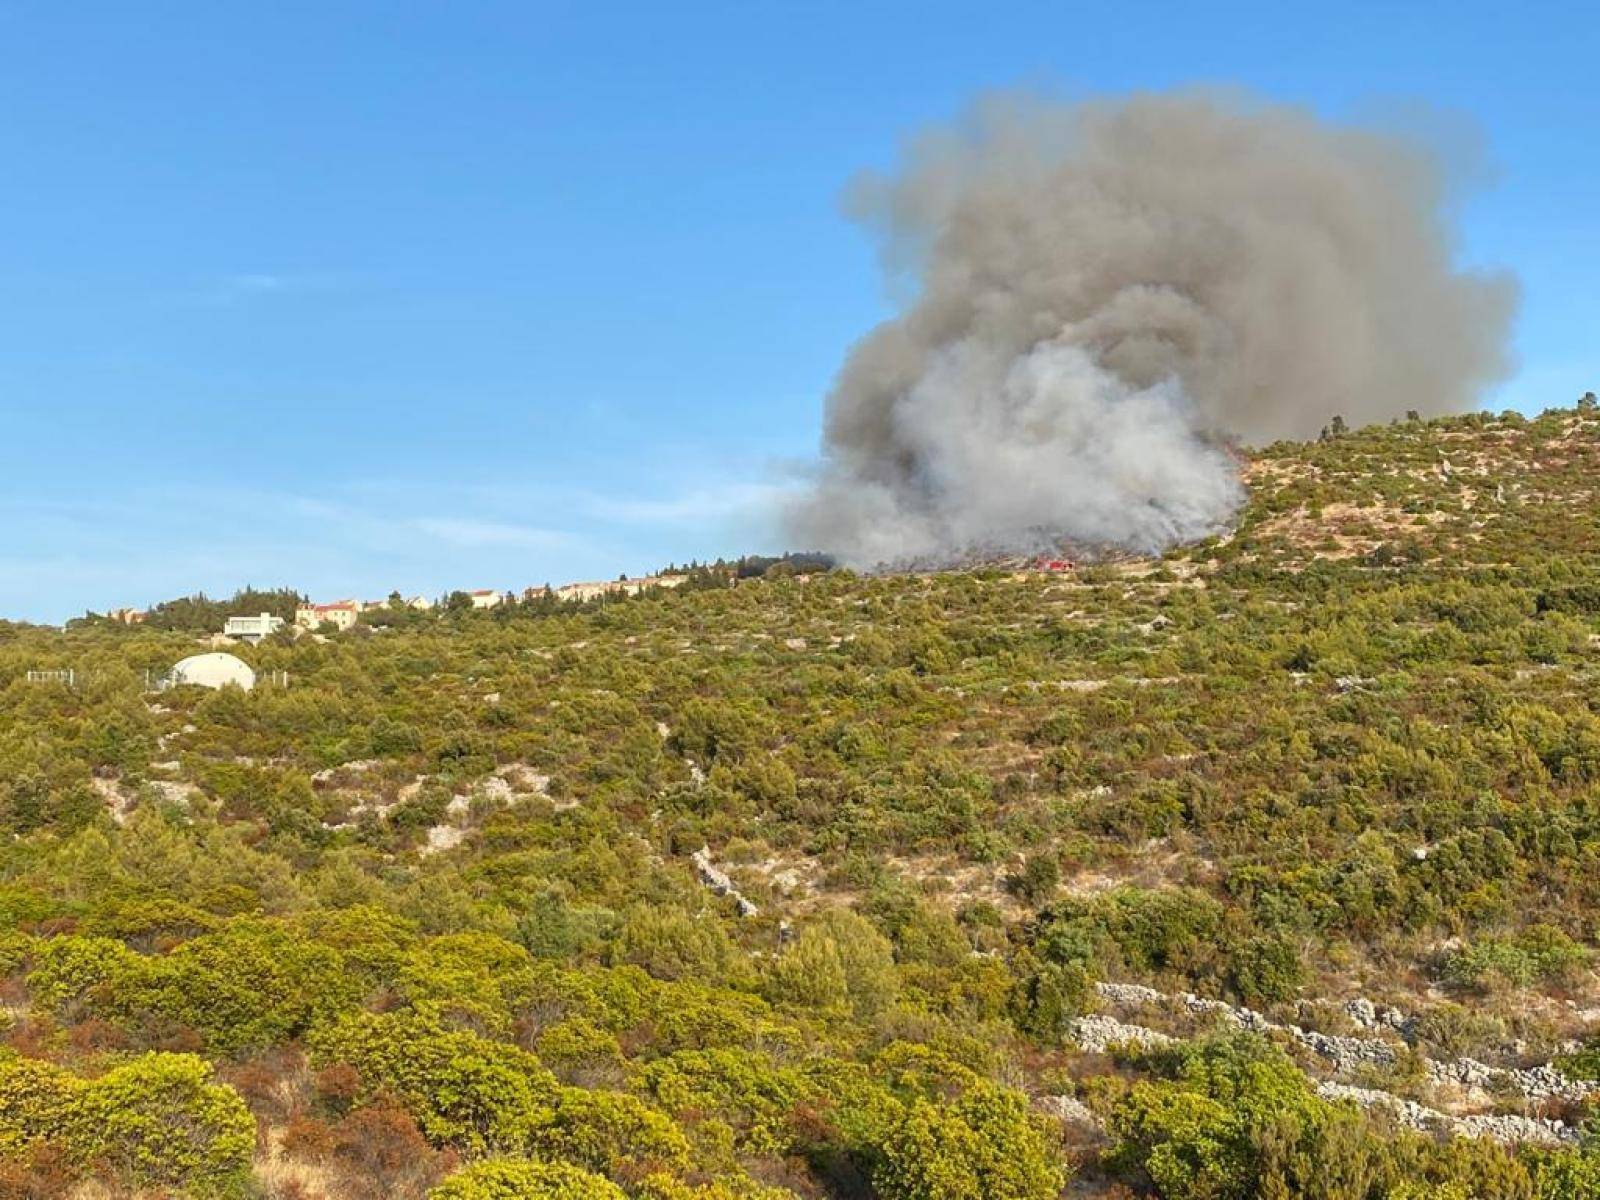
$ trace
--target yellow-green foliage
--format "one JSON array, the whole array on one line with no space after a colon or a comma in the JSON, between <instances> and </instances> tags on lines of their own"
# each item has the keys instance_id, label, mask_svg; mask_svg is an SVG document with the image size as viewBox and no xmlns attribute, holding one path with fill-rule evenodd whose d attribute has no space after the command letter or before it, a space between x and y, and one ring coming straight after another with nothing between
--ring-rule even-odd
<instances>
[{"instance_id":1,"label":"yellow-green foliage","mask_svg":"<svg viewBox=\"0 0 1600 1200\"><path fill-rule=\"evenodd\" d=\"M59 1008L98 1003L103 994L107 1005L139 971L142 959L118 940L101 937L53 938L40 943L32 957L34 966L28 976L28 986L35 1000L43 1005Z\"/></svg>"},{"instance_id":2,"label":"yellow-green foliage","mask_svg":"<svg viewBox=\"0 0 1600 1200\"><path fill-rule=\"evenodd\" d=\"M22 1058L9 1053L0 1059L0 1148L9 1154L15 1154L38 1142L66 1140L78 1133L75 1124L79 1113L75 1102L81 1083L70 1072L46 1062Z\"/></svg>"},{"instance_id":3,"label":"yellow-green foliage","mask_svg":"<svg viewBox=\"0 0 1600 1200\"><path fill-rule=\"evenodd\" d=\"M468 1167L428 1192L429 1200L627 1200L622 1190L604 1178L567 1164L514 1159L492 1159Z\"/></svg>"},{"instance_id":4,"label":"yellow-green foliage","mask_svg":"<svg viewBox=\"0 0 1600 1200\"><path fill-rule=\"evenodd\" d=\"M1044 1125L1029 1113L1026 1100L1019 1094L984 1083L973 1087L951 1103L914 1100L893 1127L879 1151L879 1164L872 1178L882 1200L1046 1200L1059 1194L1065 1177L1052 1151Z\"/></svg>"},{"instance_id":5,"label":"yellow-green foliage","mask_svg":"<svg viewBox=\"0 0 1600 1200\"><path fill-rule=\"evenodd\" d=\"M385 1092L404 1102L429 1140L477 1152L514 1151L527 1147L538 1127L548 1124L558 1093L556 1081L535 1056L514 1046L444 1025L436 1015L421 1010L382 1014L358 1013L315 1031L310 1041L318 1064L347 1064L358 1072L366 1097Z\"/></svg>"},{"instance_id":6,"label":"yellow-green foliage","mask_svg":"<svg viewBox=\"0 0 1600 1200\"><path fill-rule=\"evenodd\" d=\"M85 1085L78 1099L81 1124L88 1132L88 1159L110 1163L119 1176L141 1185L181 1187L197 1193L230 1190L239 1184L255 1146L255 1123L241 1098L230 1088L214 1081L210 1064L191 1055L153 1054L133 1059Z\"/></svg>"},{"instance_id":7,"label":"yellow-green foliage","mask_svg":"<svg viewBox=\"0 0 1600 1200\"><path fill-rule=\"evenodd\" d=\"M534 1049L542 1061L557 1071L579 1072L608 1068L621 1068L624 1058L622 1047L615 1034L600 1027L586 1017L574 1016L549 1026L541 1031Z\"/></svg>"},{"instance_id":8,"label":"yellow-green foliage","mask_svg":"<svg viewBox=\"0 0 1600 1200\"><path fill-rule=\"evenodd\" d=\"M130 1024L164 1021L198 1032L216 1055L229 1055L266 1048L305 1033L315 1017L354 1007L362 994L337 951L304 939L279 922L238 921L188 940L165 956L133 954L121 941L100 937L51 939L40 947L28 982L36 998L58 1009L85 1012Z\"/></svg>"},{"instance_id":9,"label":"yellow-green foliage","mask_svg":"<svg viewBox=\"0 0 1600 1200\"><path fill-rule=\"evenodd\" d=\"M635 1177L647 1169L687 1170L690 1165L689 1140L669 1118L630 1094L568 1087L560 1090L550 1122L535 1132L531 1144L545 1157L570 1161L602 1173Z\"/></svg>"},{"instance_id":10,"label":"yellow-green foliage","mask_svg":"<svg viewBox=\"0 0 1600 1200\"><path fill-rule=\"evenodd\" d=\"M793 1133L788 1124L795 1106L817 1095L816 1085L795 1067L784 1066L755 1051L725 1048L681 1051L646 1067L642 1077L644 1089L669 1113L713 1116L734 1130L740 1145L752 1153L786 1153Z\"/></svg>"},{"instance_id":11,"label":"yellow-green foliage","mask_svg":"<svg viewBox=\"0 0 1600 1200\"><path fill-rule=\"evenodd\" d=\"M214 1079L211 1065L190 1054L146 1054L127 1060L94 1079L82 1079L49 1065L12 1056L0 1061L0 1149L15 1154L47 1143L61 1148L79 1168L109 1169L114 1178L134 1187L177 1187L197 1196L230 1194L242 1190L255 1143L255 1122L239 1094Z\"/></svg>"},{"instance_id":12,"label":"yellow-green foliage","mask_svg":"<svg viewBox=\"0 0 1600 1200\"><path fill-rule=\"evenodd\" d=\"M398 974L397 987L412 1003L430 1002L498 1032L509 1030L513 1010L530 989L534 965L526 949L487 933L462 933L434 938L417 947Z\"/></svg>"},{"instance_id":13,"label":"yellow-green foliage","mask_svg":"<svg viewBox=\"0 0 1600 1200\"><path fill-rule=\"evenodd\" d=\"M802 1007L850 1011L861 1017L883 1010L896 996L900 983L895 969L893 945L866 920L846 909L830 909L806 925L796 941L781 953L770 967L769 992L776 1001Z\"/></svg>"},{"instance_id":14,"label":"yellow-green foliage","mask_svg":"<svg viewBox=\"0 0 1600 1200\"><path fill-rule=\"evenodd\" d=\"M638 1200L796 1200L796 1194L787 1188L763 1185L747 1178L725 1178L697 1186L660 1174L647 1177L637 1189Z\"/></svg>"},{"instance_id":15,"label":"yellow-green foliage","mask_svg":"<svg viewBox=\"0 0 1600 1200\"><path fill-rule=\"evenodd\" d=\"M615 948L615 961L641 967L654 977L667 980L726 978L745 967L737 961L725 930L718 923L701 920L681 911L642 906L630 913L621 930Z\"/></svg>"}]
</instances>

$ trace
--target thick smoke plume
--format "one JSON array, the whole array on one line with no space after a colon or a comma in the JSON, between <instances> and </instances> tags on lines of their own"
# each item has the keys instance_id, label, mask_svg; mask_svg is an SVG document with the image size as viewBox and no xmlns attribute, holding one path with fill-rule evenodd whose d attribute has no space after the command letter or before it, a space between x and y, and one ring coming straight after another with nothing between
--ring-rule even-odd
<instances>
[{"instance_id":1,"label":"thick smoke plume","mask_svg":"<svg viewBox=\"0 0 1600 1200\"><path fill-rule=\"evenodd\" d=\"M1337 413L1354 425L1405 413L1458 411L1509 368L1504 345L1516 292L1510 279L1460 273L1452 264L1449 172L1423 145L1377 131L1330 125L1305 112L1206 93L1068 105L1012 100L985 105L958 128L924 135L893 177L864 179L853 192L856 213L881 235L886 266L913 291L909 306L854 347L829 396L823 462L816 484L790 515L791 535L860 567L1079 542L1152 550L1211 533L1227 522L1243 494L1224 441L1313 436Z\"/></svg>"}]
</instances>

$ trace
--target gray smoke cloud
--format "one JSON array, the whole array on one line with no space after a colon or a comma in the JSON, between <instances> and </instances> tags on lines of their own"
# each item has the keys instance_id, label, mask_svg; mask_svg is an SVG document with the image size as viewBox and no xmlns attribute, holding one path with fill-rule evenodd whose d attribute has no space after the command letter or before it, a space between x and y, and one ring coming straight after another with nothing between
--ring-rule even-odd
<instances>
[{"instance_id":1,"label":"gray smoke cloud","mask_svg":"<svg viewBox=\"0 0 1600 1200\"><path fill-rule=\"evenodd\" d=\"M1243 498L1234 462L1219 441L1311 437L1337 413L1354 425L1416 410L1426 415L1462 409L1510 368L1505 344L1517 292L1511 278L1455 269L1450 207L1458 180L1424 143L1379 130L1333 125L1306 112L1229 95L1186 93L1069 105L1013 96L986 102L956 127L931 131L912 143L895 175L858 180L849 207L880 239L887 271L910 291L907 305L852 348L828 399L822 463L814 484L788 514L789 536L859 566L1042 548L1062 541L1111 544L1148 552L1222 528Z\"/></svg>"}]
</instances>

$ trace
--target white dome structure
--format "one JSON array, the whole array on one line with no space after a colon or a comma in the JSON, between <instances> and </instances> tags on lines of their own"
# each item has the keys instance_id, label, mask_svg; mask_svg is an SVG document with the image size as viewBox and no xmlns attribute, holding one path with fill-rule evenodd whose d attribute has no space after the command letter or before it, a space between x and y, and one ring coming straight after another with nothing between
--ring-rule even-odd
<instances>
[{"instance_id":1,"label":"white dome structure","mask_svg":"<svg viewBox=\"0 0 1600 1200\"><path fill-rule=\"evenodd\" d=\"M242 660L228 653L211 652L188 657L175 664L168 676L169 686L192 685L215 689L233 685L247 691L253 688L256 678L254 671Z\"/></svg>"}]
</instances>

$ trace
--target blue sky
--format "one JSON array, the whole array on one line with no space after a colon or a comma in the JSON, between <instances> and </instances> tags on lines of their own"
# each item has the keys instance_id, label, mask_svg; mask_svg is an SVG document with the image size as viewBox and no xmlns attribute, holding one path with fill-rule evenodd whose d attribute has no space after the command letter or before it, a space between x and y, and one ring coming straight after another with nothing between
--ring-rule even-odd
<instances>
[{"instance_id":1,"label":"blue sky","mask_svg":"<svg viewBox=\"0 0 1600 1200\"><path fill-rule=\"evenodd\" d=\"M822 396L848 344L891 310L868 240L839 215L838 194L857 169L890 164L903 137L994 87L1033 86L1072 96L1199 83L1239 85L1340 118L1420 102L1476 124L1488 144L1495 177L1462 211L1463 260L1509 267L1522 278L1518 376L1485 403L1536 410L1600 386L1596 295L1600 264L1600 15L1583 5L849 3L583 4L446 0L240 3L0 0L0 614L40 620L243 584L296 586L320 598L528 584L641 572L670 561L774 548L765 514L818 444Z\"/></svg>"}]
</instances>

